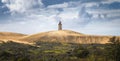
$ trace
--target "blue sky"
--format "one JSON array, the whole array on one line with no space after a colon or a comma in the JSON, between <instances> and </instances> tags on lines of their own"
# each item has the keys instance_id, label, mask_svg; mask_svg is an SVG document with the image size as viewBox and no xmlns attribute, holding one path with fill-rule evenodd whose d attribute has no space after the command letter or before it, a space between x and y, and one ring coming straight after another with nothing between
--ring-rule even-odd
<instances>
[{"instance_id":1,"label":"blue sky","mask_svg":"<svg viewBox=\"0 0 120 61\"><path fill-rule=\"evenodd\" d=\"M57 30L57 25L60 20L62 21L63 25L63 29L73 30L79 32L87 34L100 35L120 35L120 0L0 0L0 32L15 32L19 33L32 34L40 32L55 30Z\"/></svg>"}]
</instances>

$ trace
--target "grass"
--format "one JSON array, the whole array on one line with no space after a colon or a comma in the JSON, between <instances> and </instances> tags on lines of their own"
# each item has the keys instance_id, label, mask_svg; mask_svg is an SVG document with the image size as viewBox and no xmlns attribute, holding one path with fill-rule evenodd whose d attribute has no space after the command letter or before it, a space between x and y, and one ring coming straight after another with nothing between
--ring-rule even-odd
<instances>
[{"instance_id":1,"label":"grass","mask_svg":"<svg viewBox=\"0 0 120 61\"><path fill-rule=\"evenodd\" d=\"M84 58L83 57L78 57L78 54L83 54L84 55L85 53L82 53L83 50L86 50L86 48L83 47L83 45L80 45L80 44L73 44L73 43L58 43L59 42L51 43L51 42L40 42L40 43L34 46L31 46L31 45L26 45L26 44L19 44L19 43L14 43L14 42L7 42L7 43L0 44L0 61L7 61L7 60L14 61L14 59L17 59L23 61L23 59L27 60L27 59L30 59L30 61L95 61L97 59L97 61L105 61L105 57L103 56L103 53L97 54L96 53L99 53L99 51L102 51L105 52L103 48L104 48L104 46L100 45L97 46L97 48L99 51L96 52L91 52L91 51L94 51L95 50L93 45L87 45L88 48L87 49L90 52L89 55L86 56ZM8 59L7 60L5 59L7 57ZM41 47L37 47L37 46L41 46ZM5 52L5 53L2 53L2 52ZM2 58L2 57L5 57L5 58ZM9 55L10 57L7 56ZM17 60L15 60L15 61L17 61ZM86 52L86 51L83 51ZM21 49L23 49L21 50ZM16 58L16 57L18 57ZM24 58L24 57L26 57ZM95 59L95 58L97 58ZM101 46L102 46L102 47ZM77 50L77 51L76 51ZM77 55L76 54L77 54ZM2 56L3 55L3 56ZM109 61L110 61L110 60Z\"/></svg>"}]
</instances>

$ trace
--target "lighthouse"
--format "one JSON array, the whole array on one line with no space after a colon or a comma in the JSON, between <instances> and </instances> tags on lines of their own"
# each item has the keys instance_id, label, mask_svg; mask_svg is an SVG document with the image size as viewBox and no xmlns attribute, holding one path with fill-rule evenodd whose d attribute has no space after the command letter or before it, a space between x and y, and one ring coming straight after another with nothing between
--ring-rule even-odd
<instances>
[{"instance_id":1,"label":"lighthouse","mask_svg":"<svg viewBox=\"0 0 120 61\"><path fill-rule=\"evenodd\" d=\"M62 23L63 22L59 21L58 26L58 30L62 30Z\"/></svg>"}]
</instances>

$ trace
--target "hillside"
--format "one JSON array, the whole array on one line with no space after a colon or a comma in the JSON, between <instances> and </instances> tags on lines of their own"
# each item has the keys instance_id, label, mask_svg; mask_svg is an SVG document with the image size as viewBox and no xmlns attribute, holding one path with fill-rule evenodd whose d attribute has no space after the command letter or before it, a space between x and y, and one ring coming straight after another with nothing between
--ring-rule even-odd
<instances>
[{"instance_id":1,"label":"hillside","mask_svg":"<svg viewBox=\"0 0 120 61\"><path fill-rule=\"evenodd\" d=\"M24 36L26 36L26 35L18 33L8 32L0 32L0 40L15 40L20 38Z\"/></svg>"},{"instance_id":2,"label":"hillside","mask_svg":"<svg viewBox=\"0 0 120 61\"><path fill-rule=\"evenodd\" d=\"M88 35L81 33L69 30L58 30L60 31L56 30L57 31L53 31L43 32L31 35L26 35L18 33L6 32L0 32L0 42L3 41L9 41L10 40L15 42L24 43L31 43L29 44L41 41L45 41L46 43L46 41L53 42L61 42L74 43L87 44L96 43L100 44L98 43L103 44L108 43L110 39L112 36L104 36L92 35ZM118 38L120 39L119 35Z\"/></svg>"},{"instance_id":3,"label":"hillside","mask_svg":"<svg viewBox=\"0 0 120 61\"><path fill-rule=\"evenodd\" d=\"M53 31L43 32L31 35L27 36L24 37L19 40L29 41L27 42L33 42L41 40L43 40L46 41L44 40L49 41L47 40L51 41L54 41L55 39L59 39L59 40L64 38L68 36L80 36L85 35L77 32L76 32L68 30L61 30L57 31Z\"/></svg>"},{"instance_id":4,"label":"hillside","mask_svg":"<svg viewBox=\"0 0 120 61\"><path fill-rule=\"evenodd\" d=\"M77 32L69 30L61 30L57 31L53 31L45 32L40 33L27 36L23 37L20 39L19 40L21 41L32 42L45 41L54 42L52 41L56 42L60 42L75 43L87 44L92 43L98 43L103 44L108 43L109 39L113 36L99 36L91 35L87 35Z\"/></svg>"}]
</instances>

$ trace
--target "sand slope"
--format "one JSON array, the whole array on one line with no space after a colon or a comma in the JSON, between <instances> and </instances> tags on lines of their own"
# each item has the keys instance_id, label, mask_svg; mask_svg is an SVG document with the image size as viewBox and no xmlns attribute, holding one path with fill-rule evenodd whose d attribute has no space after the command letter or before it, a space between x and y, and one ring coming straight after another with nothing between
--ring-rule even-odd
<instances>
[{"instance_id":1,"label":"sand slope","mask_svg":"<svg viewBox=\"0 0 120 61\"><path fill-rule=\"evenodd\" d=\"M62 42L73 43L88 44L95 43L102 44L109 43L110 38L114 37L112 36L106 36L92 35L88 35L73 31L69 30L58 30L60 31L57 30L55 31L53 31L43 32L31 35L26 35L17 33L7 32L0 32L0 41L7 41L11 40L16 42L25 43L34 43L39 41L43 41L56 42ZM118 39L120 39L120 36L117 36Z\"/></svg>"},{"instance_id":2,"label":"sand slope","mask_svg":"<svg viewBox=\"0 0 120 61\"><path fill-rule=\"evenodd\" d=\"M0 32L0 41L4 41L11 40L16 40L24 36L26 36L26 35L18 33L8 32Z\"/></svg>"},{"instance_id":3,"label":"sand slope","mask_svg":"<svg viewBox=\"0 0 120 61\"><path fill-rule=\"evenodd\" d=\"M62 30L58 31L52 31L39 33L27 36L24 37L18 40L22 41L33 42L44 41L48 41L53 42L53 41L57 42L61 42L76 43L86 44L93 43L97 43L104 44L109 42L109 39L113 36L101 36L91 35L87 35L77 32L69 30Z\"/></svg>"}]
</instances>

